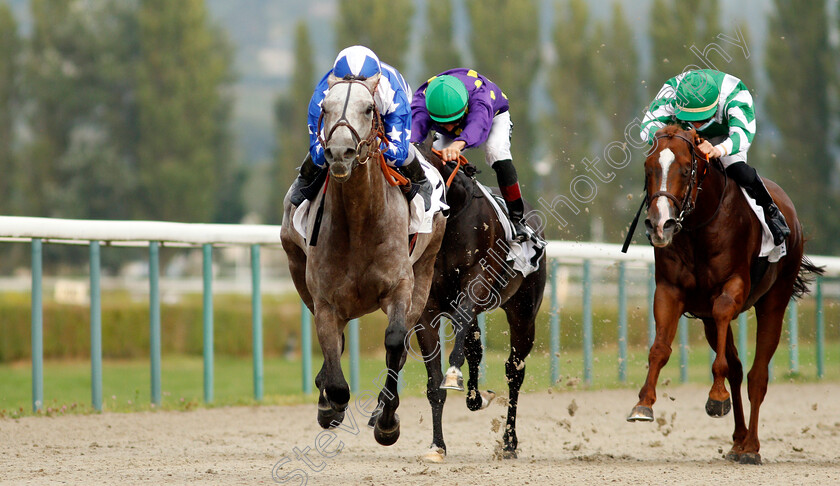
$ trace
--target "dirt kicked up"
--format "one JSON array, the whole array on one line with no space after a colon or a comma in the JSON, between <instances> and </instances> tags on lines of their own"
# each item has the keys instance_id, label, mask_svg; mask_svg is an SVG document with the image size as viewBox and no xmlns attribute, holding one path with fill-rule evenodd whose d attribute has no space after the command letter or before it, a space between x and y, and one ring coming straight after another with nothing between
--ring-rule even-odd
<instances>
[{"instance_id":1,"label":"dirt kicked up","mask_svg":"<svg viewBox=\"0 0 840 486\"><path fill-rule=\"evenodd\" d=\"M164 412L0 419L0 484L162 484L166 483L275 484L275 478L290 484L431 484L672 484L840 484L840 384L811 385L771 384L763 409L760 434L763 466L747 466L730 463L721 458L731 445L732 418L712 419L704 414L707 388L696 386L660 387L654 423L627 423L625 417L637 400L635 390L561 391L522 394L518 421L519 459L496 460L495 448L501 441L505 409L497 402L482 412L468 412L462 394L450 392L444 414L444 432L449 454L443 464L428 464L419 460L431 441L430 411L425 398L404 398L398 412L402 421L402 436L392 448L377 445L364 419L357 413L332 434L322 434L316 422L316 405L219 408L186 412Z\"/></svg>"}]
</instances>

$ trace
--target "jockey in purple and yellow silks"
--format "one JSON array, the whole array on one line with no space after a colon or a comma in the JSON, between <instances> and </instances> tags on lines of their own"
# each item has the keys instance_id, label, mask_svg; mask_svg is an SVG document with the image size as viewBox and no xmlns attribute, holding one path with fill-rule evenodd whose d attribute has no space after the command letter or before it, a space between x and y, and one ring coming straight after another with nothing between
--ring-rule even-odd
<instances>
[{"instance_id":1,"label":"jockey in purple and yellow silks","mask_svg":"<svg viewBox=\"0 0 840 486\"><path fill-rule=\"evenodd\" d=\"M326 168L327 164L318 135L318 124L321 113L321 104L328 90L328 79L331 74L340 79L366 79L375 77L379 79L374 94L374 102L381 116L387 141L383 146L383 154L387 165L396 168L411 180L413 188L409 194L409 199L418 192L422 194L427 210L430 205L431 187L409 141L411 124L411 90L401 74L393 67L380 61L374 52L363 46L352 46L340 51L331 70L325 74L316 87L310 101L308 111L308 122L310 141L310 150L291 189L290 200L297 207L306 199L314 199L322 182L320 176Z\"/></svg>"},{"instance_id":2,"label":"jockey in purple and yellow silks","mask_svg":"<svg viewBox=\"0 0 840 486\"><path fill-rule=\"evenodd\" d=\"M507 97L497 85L475 71L464 68L455 68L434 77L418 88L412 102L412 119L411 142L418 143L426 139L430 130L434 129L440 137L436 143L436 148L441 148L444 162L458 160L463 149L483 146L487 163L494 169L515 231L514 237L518 242L534 238L534 232L523 222L524 204L510 150L512 127Z\"/></svg>"}]
</instances>

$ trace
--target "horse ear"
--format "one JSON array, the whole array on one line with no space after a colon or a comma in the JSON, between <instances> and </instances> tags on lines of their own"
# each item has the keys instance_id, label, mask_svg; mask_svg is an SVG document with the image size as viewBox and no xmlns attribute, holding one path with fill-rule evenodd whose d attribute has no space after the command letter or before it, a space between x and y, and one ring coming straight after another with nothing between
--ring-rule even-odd
<instances>
[{"instance_id":1,"label":"horse ear","mask_svg":"<svg viewBox=\"0 0 840 486\"><path fill-rule=\"evenodd\" d=\"M336 77L334 74L330 73L327 78L328 84L328 89L333 87L339 80L340 82L340 78Z\"/></svg>"},{"instance_id":2,"label":"horse ear","mask_svg":"<svg viewBox=\"0 0 840 486\"><path fill-rule=\"evenodd\" d=\"M373 76L366 78L363 82L370 92L373 93L377 86L381 78L381 73L378 73Z\"/></svg>"},{"instance_id":3,"label":"horse ear","mask_svg":"<svg viewBox=\"0 0 840 486\"><path fill-rule=\"evenodd\" d=\"M421 147L424 149L425 153L430 153L434 142L435 134L434 130L430 130L425 140L422 142Z\"/></svg>"}]
</instances>

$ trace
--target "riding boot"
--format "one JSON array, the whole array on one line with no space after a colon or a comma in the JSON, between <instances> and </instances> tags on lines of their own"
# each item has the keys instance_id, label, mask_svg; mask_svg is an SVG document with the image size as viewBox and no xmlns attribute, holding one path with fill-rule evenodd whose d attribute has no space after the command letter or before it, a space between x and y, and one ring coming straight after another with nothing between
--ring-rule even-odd
<instances>
[{"instance_id":1,"label":"riding boot","mask_svg":"<svg viewBox=\"0 0 840 486\"><path fill-rule=\"evenodd\" d=\"M499 160L492 164L492 167L496 173L499 187L506 204L509 216L513 225L514 233L514 241L521 242L534 238L535 234L523 219L524 213L524 203L522 199L516 171L511 160Z\"/></svg>"},{"instance_id":2,"label":"riding boot","mask_svg":"<svg viewBox=\"0 0 840 486\"><path fill-rule=\"evenodd\" d=\"M296 208L305 200L313 201L317 196L326 175L326 168L321 168L315 165L309 153L308 152L299 170L299 174L293 183L290 189L290 201Z\"/></svg>"},{"instance_id":3,"label":"riding boot","mask_svg":"<svg viewBox=\"0 0 840 486\"><path fill-rule=\"evenodd\" d=\"M432 186L427 178L418 158L416 156L412 157L413 153L409 156L412 160L404 165L398 168L401 173L411 181L411 187L406 193L406 199L410 202L418 192L422 196L425 210L428 211L431 206Z\"/></svg>"},{"instance_id":4,"label":"riding boot","mask_svg":"<svg viewBox=\"0 0 840 486\"><path fill-rule=\"evenodd\" d=\"M729 166L726 170L727 174L755 200L758 205L762 207L766 222L774 239L774 245L779 246L791 232L783 215L774 202L772 197L755 170L755 169L744 162L738 162Z\"/></svg>"}]
</instances>

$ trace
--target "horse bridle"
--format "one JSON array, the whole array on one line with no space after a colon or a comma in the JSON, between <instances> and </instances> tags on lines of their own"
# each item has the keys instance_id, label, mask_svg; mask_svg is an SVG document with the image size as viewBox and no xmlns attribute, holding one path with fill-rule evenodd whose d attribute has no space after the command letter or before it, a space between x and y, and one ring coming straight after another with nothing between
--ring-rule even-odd
<instances>
[{"instance_id":1,"label":"horse bridle","mask_svg":"<svg viewBox=\"0 0 840 486\"><path fill-rule=\"evenodd\" d=\"M682 225L684 218L691 214L695 208L695 198L691 198L695 183L699 191L708 171L708 163L704 168L703 174L697 182L698 156L694 143L685 136L679 134L657 135L656 140L667 138L676 137L682 139L689 145L689 149L691 153L691 168L689 182L685 195L682 201L678 200L676 196L666 191L658 191L650 195L647 200L647 206L649 207L653 200L659 197L665 197L674 202L679 212L676 222L675 234L677 233L684 227ZM708 221L698 226L705 225Z\"/></svg>"},{"instance_id":2,"label":"horse bridle","mask_svg":"<svg viewBox=\"0 0 840 486\"><path fill-rule=\"evenodd\" d=\"M347 121L346 112L350 98L350 92L353 83L361 84L367 90L367 85L360 80L356 79L344 79L335 83L330 89L334 89L338 84L348 84L348 89L347 94L340 118L330 130L325 139L321 136L324 116L324 112L322 109L316 127L318 139L321 147L325 150L336 129L340 127L346 127L350 131L356 145L356 151L355 162L361 165L366 164L369 159L373 157L378 157L381 150L381 142L385 140L384 127L379 111L374 103L373 109L374 113L371 130L367 138L363 139L359 135L355 128Z\"/></svg>"}]
</instances>

